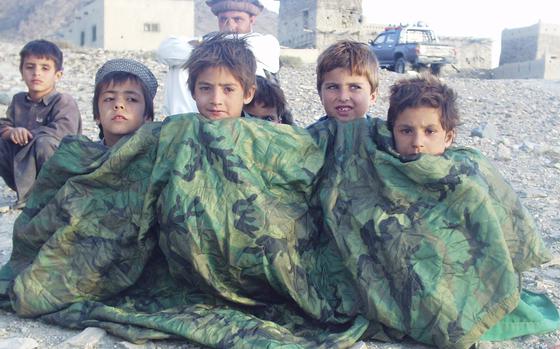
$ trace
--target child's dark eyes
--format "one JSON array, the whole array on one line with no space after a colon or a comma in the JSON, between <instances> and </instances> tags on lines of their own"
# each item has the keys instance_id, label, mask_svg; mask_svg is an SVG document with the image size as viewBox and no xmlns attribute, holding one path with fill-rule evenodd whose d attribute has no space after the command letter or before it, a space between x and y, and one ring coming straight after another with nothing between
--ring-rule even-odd
<instances>
[{"instance_id":1,"label":"child's dark eyes","mask_svg":"<svg viewBox=\"0 0 560 349\"><path fill-rule=\"evenodd\" d=\"M428 128L425 132L427 133L425 134L429 134L429 135L437 133L437 130Z\"/></svg>"},{"instance_id":2,"label":"child's dark eyes","mask_svg":"<svg viewBox=\"0 0 560 349\"><path fill-rule=\"evenodd\" d=\"M327 85L326 88L328 90L334 90L338 89L338 85Z\"/></svg>"},{"instance_id":3,"label":"child's dark eyes","mask_svg":"<svg viewBox=\"0 0 560 349\"><path fill-rule=\"evenodd\" d=\"M114 98L112 97L105 97L104 99L103 97L103 102L110 102L114 100Z\"/></svg>"},{"instance_id":4,"label":"child's dark eyes","mask_svg":"<svg viewBox=\"0 0 560 349\"><path fill-rule=\"evenodd\" d=\"M360 85L351 85L350 88L352 90L358 90L362 88Z\"/></svg>"},{"instance_id":5,"label":"child's dark eyes","mask_svg":"<svg viewBox=\"0 0 560 349\"><path fill-rule=\"evenodd\" d=\"M404 129L400 129L399 132L400 133L406 135L410 134L412 133L412 129L406 128L402 128Z\"/></svg>"}]
</instances>

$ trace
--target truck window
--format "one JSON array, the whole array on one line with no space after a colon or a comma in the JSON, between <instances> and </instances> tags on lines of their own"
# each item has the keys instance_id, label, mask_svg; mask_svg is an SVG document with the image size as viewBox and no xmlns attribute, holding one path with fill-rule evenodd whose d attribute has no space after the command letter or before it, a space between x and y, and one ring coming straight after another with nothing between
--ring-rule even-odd
<instances>
[{"instance_id":1,"label":"truck window","mask_svg":"<svg viewBox=\"0 0 560 349\"><path fill-rule=\"evenodd\" d=\"M388 34L387 37L386 44L395 44L396 40L396 34L392 33L394 34Z\"/></svg>"},{"instance_id":2,"label":"truck window","mask_svg":"<svg viewBox=\"0 0 560 349\"><path fill-rule=\"evenodd\" d=\"M387 36L387 35L382 34L376 38L373 43L373 45L380 45L384 43Z\"/></svg>"},{"instance_id":3,"label":"truck window","mask_svg":"<svg viewBox=\"0 0 560 349\"><path fill-rule=\"evenodd\" d=\"M431 31L427 30L407 30L403 33L401 33L401 42L404 43L430 43L435 41L435 38L433 36Z\"/></svg>"}]
</instances>

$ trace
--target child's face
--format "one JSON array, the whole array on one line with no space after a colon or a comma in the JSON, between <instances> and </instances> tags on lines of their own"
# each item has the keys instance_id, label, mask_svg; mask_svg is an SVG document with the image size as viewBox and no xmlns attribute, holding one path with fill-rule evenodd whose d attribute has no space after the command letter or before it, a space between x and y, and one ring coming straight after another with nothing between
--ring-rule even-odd
<instances>
[{"instance_id":1,"label":"child's face","mask_svg":"<svg viewBox=\"0 0 560 349\"><path fill-rule=\"evenodd\" d=\"M148 119L145 112L145 98L141 87L138 82L132 80L128 80L118 84L111 83L103 88L99 94L98 105L100 117L95 121L103 127L104 139L106 145L111 146L115 144L121 137L133 133L145 123Z\"/></svg>"},{"instance_id":2,"label":"child's face","mask_svg":"<svg viewBox=\"0 0 560 349\"><path fill-rule=\"evenodd\" d=\"M375 103L377 95L377 91L372 91L368 80L366 76L354 75L346 68L337 68L326 73L321 87L320 98L326 112L327 116L335 118L340 121L349 121L364 117L368 111L370 106Z\"/></svg>"},{"instance_id":3,"label":"child's face","mask_svg":"<svg viewBox=\"0 0 560 349\"><path fill-rule=\"evenodd\" d=\"M47 95L54 90L56 82L62 77L62 71L57 71L54 60L46 57L40 57L32 55L28 55L24 59L21 72L23 80L28 88L28 92L32 100L37 101Z\"/></svg>"},{"instance_id":4,"label":"child's face","mask_svg":"<svg viewBox=\"0 0 560 349\"><path fill-rule=\"evenodd\" d=\"M441 155L451 144L453 140L454 132L444 130L440 120L440 112L439 108L423 107L408 108L398 115L394 123L393 132L397 152L403 155L411 155L421 153L425 153L435 155Z\"/></svg>"},{"instance_id":5,"label":"child's face","mask_svg":"<svg viewBox=\"0 0 560 349\"><path fill-rule=\"evenodd\" d=\"M246 112L257 118L276 123L281 123L281 119L276 108L274 107L265 107L263 103L257 102L249 106L249 105L244 108L245 112Z\"/></svg>"},{"instance_id":6,"label":"child's face","mask_svg":"<svg viewBox=\"0 0 560 349\"><path fill-rule=\"evenodd\" d=\"M193 96L200 114L212 120L217 120L241 116L243 106L251 101L255 91L254 87L245 93L241 84L231 72L227 68L221 67L209 67L201 72L197 78L195 83Z\"/></svg>"}]
</instances>

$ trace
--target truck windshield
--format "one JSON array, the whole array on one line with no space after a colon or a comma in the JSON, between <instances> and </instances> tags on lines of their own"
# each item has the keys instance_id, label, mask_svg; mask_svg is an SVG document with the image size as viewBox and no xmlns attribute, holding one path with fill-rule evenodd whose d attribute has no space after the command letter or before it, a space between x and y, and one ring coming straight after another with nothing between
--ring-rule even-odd
<instances>
[{"instance_id":1,"label":"truck windshield","mask_svg":"<svg viewBox=\"0 0 560 349\"><path fill-rule=\"evenodd\" d=\"M430 30L421 30L409 29L401 33L401 43L430 43L436 41L436 40L433 34Z\"/></svg>"}]
</instances>

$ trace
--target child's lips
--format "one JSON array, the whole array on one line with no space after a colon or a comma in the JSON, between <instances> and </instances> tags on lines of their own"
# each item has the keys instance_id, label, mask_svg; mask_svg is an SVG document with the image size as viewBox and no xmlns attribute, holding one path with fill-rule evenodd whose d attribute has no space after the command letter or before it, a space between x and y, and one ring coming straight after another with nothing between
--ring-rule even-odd
<instances>
[{"instance_id":1,"label":"child's lips","mask_svg":"<svg viewBox=\"0 0 560 349\"><path fill-rule=\"evenodd\" d=\"M222 116L226 114L226 112L222 110L218 110L213 109L209 110L208 110L210 115L213 116L217 117Z\"/></svg>"},{"instance_id":2,"label":"child's lips","mask_svg":"<svg viewBox=\"0 0 560 349\"><path fill-rule=\"evenodd\" d=\"M112 117L112 120L115 121L122 121L120 120L124 121L129 120L123 115L119 115L121 114L117 115L116 115Z\"/></svg>"},{"instance_id":3,"label":"child's lips","mask_svg":"<svg viewBox=\"0 0 560 349\"><path fill-rule=\"evenodd\" d=\"M335 109L338 113L343 115L348 113L352 111L353 108L352 107L347 105L342 105L344 106L339 106L335 107Z\"/></svg>"}]
</instances>

